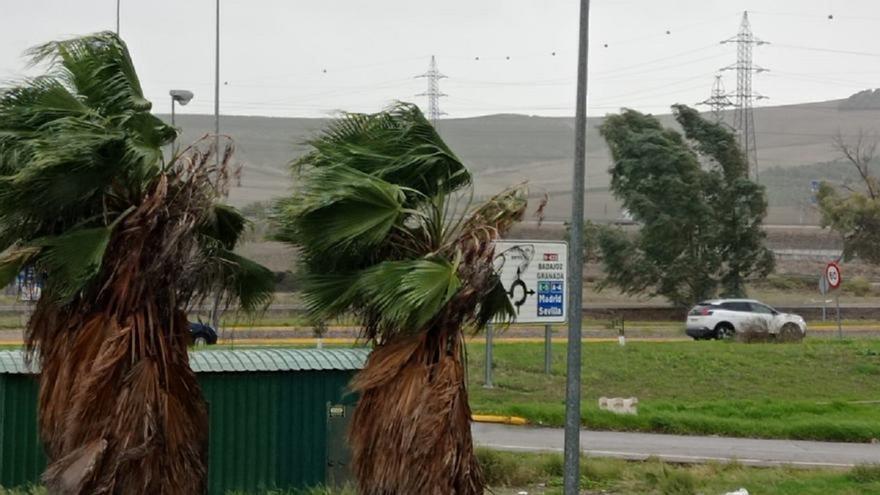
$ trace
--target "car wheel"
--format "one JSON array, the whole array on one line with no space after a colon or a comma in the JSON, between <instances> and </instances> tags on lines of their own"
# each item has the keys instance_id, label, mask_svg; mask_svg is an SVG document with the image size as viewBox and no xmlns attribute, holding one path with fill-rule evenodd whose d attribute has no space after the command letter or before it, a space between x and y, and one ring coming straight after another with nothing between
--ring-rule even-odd
<instances>
[{"instance_id":1,"label":"car wheel","mask_svg":"<svg viewBox=\"0 0 880 495\"><path fill-rule=\"evenodd\" d=\"M799 326L793 323L785 323L781 328L778 336L778 340L785 342L799 341L803 339L803 334Z\"/></svg>"},{"instance_id":2,"label":"car wheel","mask_svg":"<svg viewBox=\"0 0 880 495\"><path fill-rule=\"evenodd\" d=\"M194 345L197 347L207 346L207 341L206 337L202 335L199 335L194 338Z\"/></svg>"},{"instance_id":3,"label":"car wheel","mask_svg":"<svg viewBox=\"0 0 880 495\"><path fill-rule=\"evenodd\" d=\"M718 340L729 340L733 338L735 334L735 330L733 326L727 323L723 323L716 326L715 331L715 338Z\"/></svg>"}]
</instances>

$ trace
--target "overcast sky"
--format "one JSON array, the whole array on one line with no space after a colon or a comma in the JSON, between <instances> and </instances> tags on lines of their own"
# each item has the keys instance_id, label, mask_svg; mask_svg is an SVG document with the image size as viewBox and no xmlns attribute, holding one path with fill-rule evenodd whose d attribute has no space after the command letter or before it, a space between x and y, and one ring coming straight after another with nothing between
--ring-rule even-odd
<instances>
[{"instance_id":1,"label":"overcast sky","mask_svg":"<svg viewBox=\"0 0 880 495\"><path fill-rule=\"evenodd\" d=\"M324 117L335 110L376 111L396 99L424 103L425 80L413 77L427 70L432 53L444 75L442 107L452 118L504 112L561 116L574 115L578 0L564 0L221 0L221 110L222 114ZM591 12L589 114L601 115L625 106L659 114L676 102L692 104L708 97L715 73L736 61L736 46L718 42L737 33L743 10L749 10L754 34L772 44L754 48L754 63L771 70L754 77L754 89L769 97L761 106L843 98L859 90L880 86L880 1L871 0L594 0ZM129 45L146 92L158 112L168 112L169 88L191 89L196 94L194 101L180 112L213 113L214 43L214 0L121 0L121 34ZM116 28L116 0L0 0L0 80L23 76L25 61L20 54L32 45L57 38ZM735 90L735 73L723 72L727 90Z\"/></svg>"}]
</instances>

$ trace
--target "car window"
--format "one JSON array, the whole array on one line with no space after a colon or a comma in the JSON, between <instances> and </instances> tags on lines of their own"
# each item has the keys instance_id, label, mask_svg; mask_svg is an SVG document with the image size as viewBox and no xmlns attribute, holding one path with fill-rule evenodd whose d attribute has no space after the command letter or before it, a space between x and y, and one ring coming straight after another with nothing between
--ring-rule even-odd
<instances>
[{"instance_id":1,"label":"car window","mask_svg":"<svg viewBox=\"0 0 880 495\"><path fill-rule=\"evenodd\" d=\"M769 307L765 305L757 303L751 303L752 309L753 312L763 314L774 314L774 311Z\"/></svg>"},{"instance_id":2,"label":"car window","mask_svg":"<svg viewBox=\"0 0 880 495\"><path fill-rule=\"evenodd\" d=\"M690 315L697 315L702 314L706 311L716 310L719 309L719 306L708 303L700 303L689 312Z\"/></svg>"},{"instance_id":3,"label":"car window","mask_svg":"<svg viewBox=\"0 0 880 495\"><path fill-rule=\"evenodd\" d=\"M726 302L721 305L723 309L732 311L747 312L752 312L751 304L744 302Z\"/></svg>"}]
</instances>

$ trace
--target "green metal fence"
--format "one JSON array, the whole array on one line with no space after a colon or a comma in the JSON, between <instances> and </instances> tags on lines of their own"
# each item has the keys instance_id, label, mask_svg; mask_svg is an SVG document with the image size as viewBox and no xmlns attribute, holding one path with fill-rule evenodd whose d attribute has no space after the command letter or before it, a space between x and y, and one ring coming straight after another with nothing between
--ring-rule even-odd
<instances>
[{"instance_id":1,"label":"green metal fence","mask_svg":"<svg viewBox=\"0 0 880 495\"><path fill-rule=\"evenodd\" d=\"M295 489L327 483L329 457L345 458L346 445L342 445L338 435L328 436L328 408L335 405L350 406L357 400L347 389L348 382L363 365L368 351L360 349L305 350L295 349L248 349L193 352L190 357L209 407L209 494L222 495L230 491L257 492L273 489ZM18 351L0 352L0 486L15 487L38 482L46 461L38 440L36 422L36 382L32 373L26 368Z\"/></svg>"}]
</instances>

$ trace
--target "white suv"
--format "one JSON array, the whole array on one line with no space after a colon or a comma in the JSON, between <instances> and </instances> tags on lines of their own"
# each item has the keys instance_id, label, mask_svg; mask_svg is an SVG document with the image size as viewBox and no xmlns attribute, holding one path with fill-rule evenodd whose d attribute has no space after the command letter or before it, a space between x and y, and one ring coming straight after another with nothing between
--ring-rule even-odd
<instances>
[{"instance_id":1,"label":"white suv","mask_svg":"<svg viewBox=\"0 0 880 495\"><path fill-rule=\"evenodd\" d=\"M686 324L686 334L696 340L713 338L720 339L732 338L737 332L751 327L768 332L773 335L786 334L803 337L806 332L806 322L800 315L781 313L769 306L754 300L742 299L716 299L701 302L688 313Z\"/></svg>"}]
</instances>

